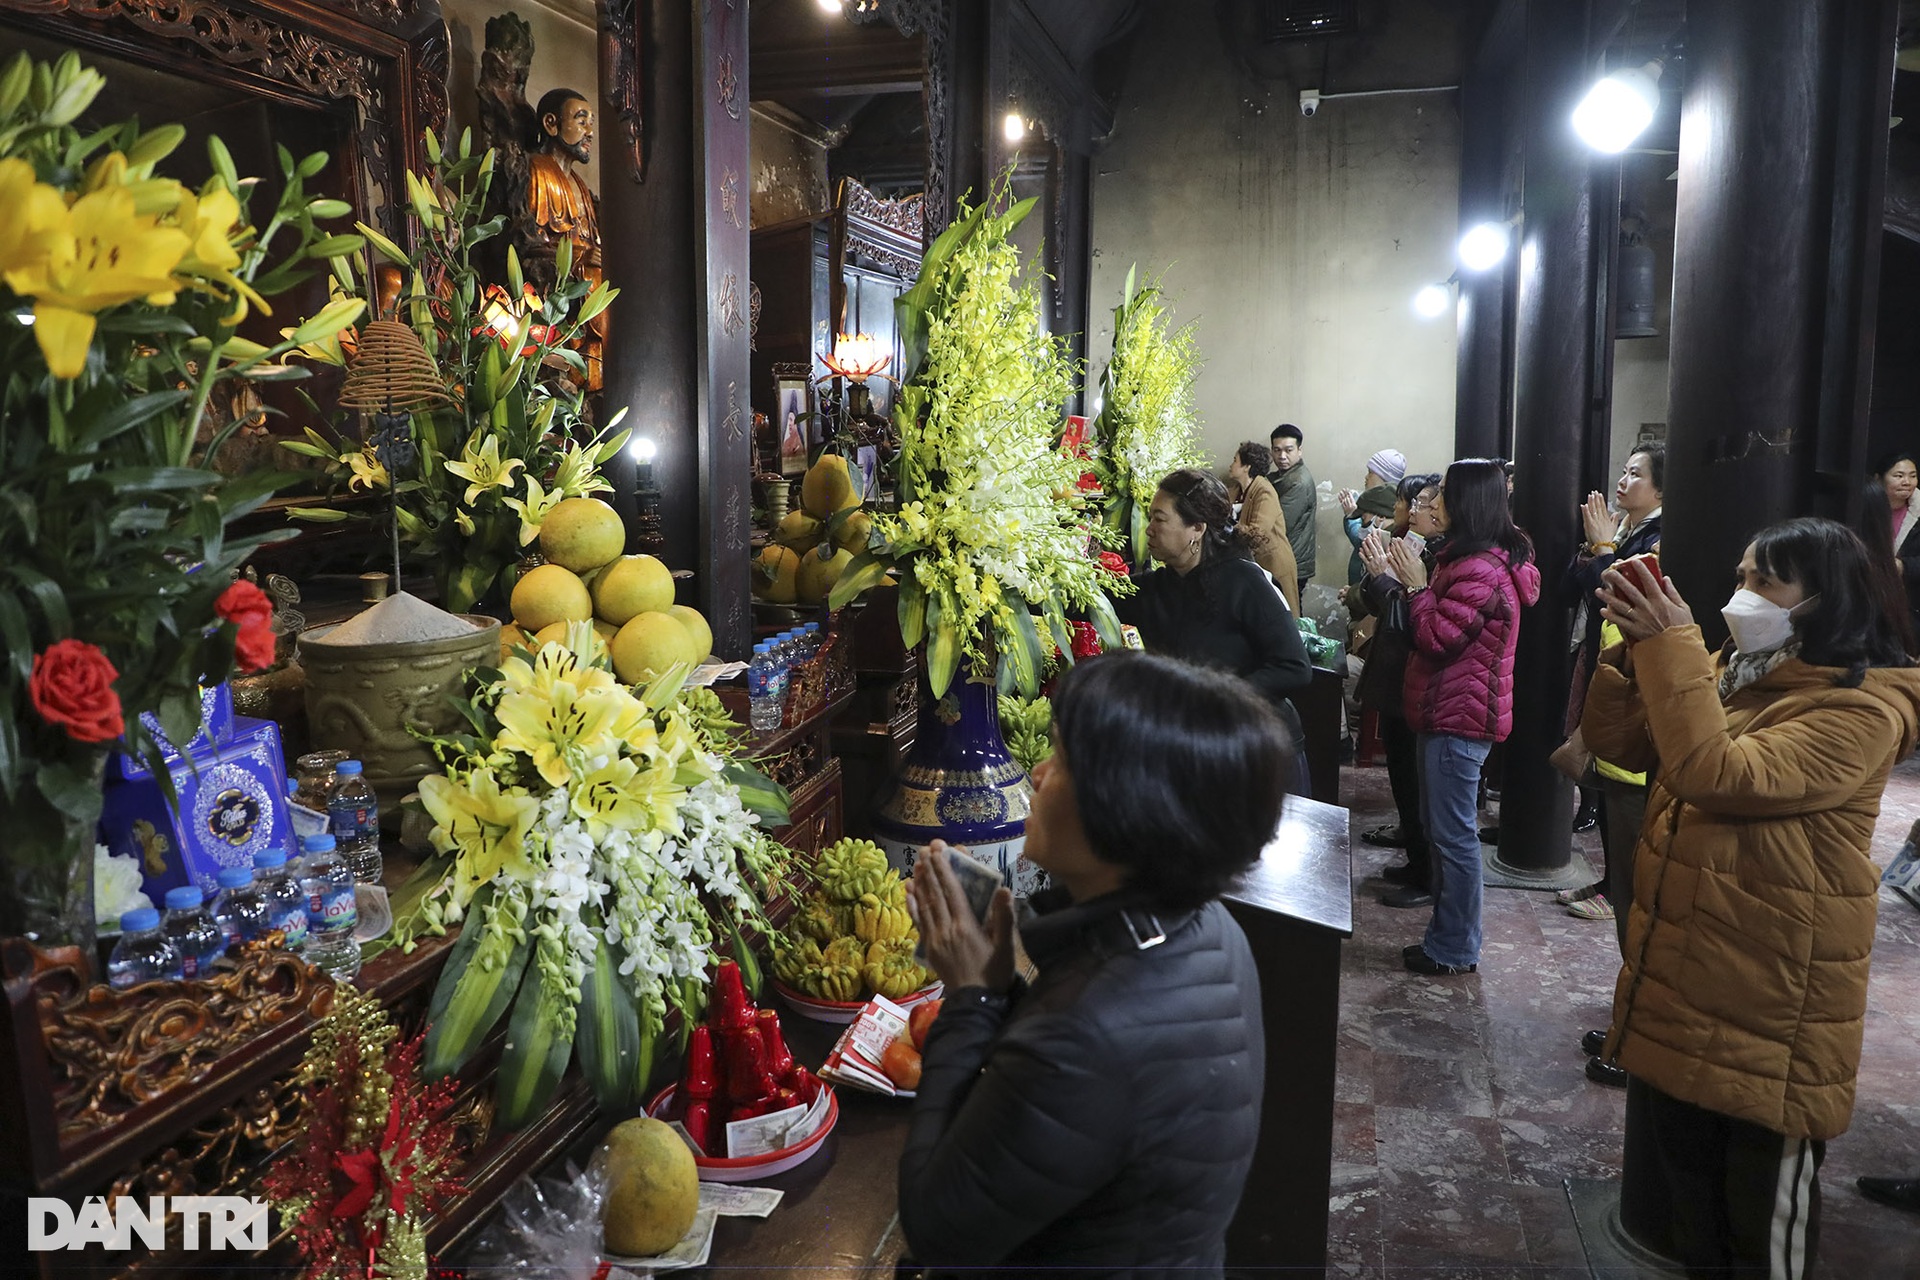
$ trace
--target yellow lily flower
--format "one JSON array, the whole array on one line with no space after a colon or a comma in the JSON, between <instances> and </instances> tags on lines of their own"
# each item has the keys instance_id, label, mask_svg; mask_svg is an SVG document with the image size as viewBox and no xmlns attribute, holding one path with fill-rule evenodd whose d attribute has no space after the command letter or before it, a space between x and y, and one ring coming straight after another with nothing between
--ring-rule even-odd
<instances>
[{"instance_id":1,"label":"yellow lily flower","mask_svg":"<svg viewBox=\"0 0 1920 1280\"><path fill-rule=\"evenodd\" d=\"M236 197L223 186L215 185L211 191L197 197L189 193L183 195L178 213L178 224L193 237L192 247L176 272L190 281L210 281L230 288L235 293L234 310L222 320L228 324L238 324L246 315L250 304L259 308L263 314L271 315L271 309L257 293L233 272L241 265L241 257L231 242L241 215Z\"/></svg>"},{"instance_id":2,"label":"yellow lily flower","mask_svg":"<svg viewBox=\"0 0 1920 1280\"><path fill-rule=\"evenodd\" d=\"M506 506L518 513L521 523L519 541L523 546L532 542L537 536L546 514L567 495L559 489L548 492L535 477L527 476L528 497L524 500L511 497L503 499Z\"/></svg>"},{"instance_id":3,"label":"yellow lily flower","mask_svg":"<svg viewBox=\"0 0 1920 1280\"><path fill-rule=\"evenodd\" d=\"M639 769L632 760L615 756L608 759L601 767L576 780L570 792L570 806L573 813L587 824L589 835L597 841L603 838L609 829L637 830L650 826L651 810L646 794L636 792L630 787Z\"/></svg>"},{"instance_id":4,"label":"yellow lily flower","mask_svg":"<svg viewBox=\"0 0 1920 1280\"><path fill-rule=\"evenodd\" d=\"M68 213L63 197L56 188L36 181L32 166L22 159L0 159L0 274L10 274L42 262L67 225Z\"/></svg>"},{"instance_id":5,"label":"yellow lily flower","mask_svg":"<svg viewBox=\"0 0 1920 1280\"><path fill-rule=\"evenodd\" d=\"M619 688L611 673L583 661L577 652L565 645L549 643L540 647L531 664L516 655L508 658L501 666L502 680L507 692L529 693L540 697L551 698L558 683L568 683L580 692L614 690Z\"/></svg>"},{"instance_id":6,"label":"yellow lily flower","mask_svg":"<svg viewBox=\"0 0 1920 1280\"><path fill-rule=\"evenodd\" d=\"M353 474L349 482L350 491L365 485L368 491L387 488L390 483L390 477L386 469L372 449L363 447L360 451L344 455L343 459L348 465Z\"/></svg>"},{"instance_id":7,"label":"yellow lily flower","mask_svg":"<svg viewBox=\"0 0 1920 1280\"><path fill-rule=\"evenodd\" d=\"M422 779L419 786L422 803L435 823L430 837L437 851L457 853L453 879L454 899L464 906L476 889L506 869L521 877L534 873L525 853L527 839L538 813L538 800L518 790L503 793L493 772L477 768L458 781L437 774Z\"/></svg>"},{"instance_id":8,"label":"yellow lily flower","mask_svg":"<svg viewBox=\"0 0 1920 1280\"><path fill-rule=\"evenodd\" d=\"M568 680L555 680L550 696L519 692L504 695L495 710L502 729L495 739L495 747L527 755L544 780L553 787L569 786L579 771L598 766L600 759L617 754L618 745L609 732L619 713L619 703L604 690L581 690Z\"/></svg>"},{"instance_id":9,"label":"yellow lily flower","mask_svg":"<svg viewBox=\"0 0 1920 1280\"><path fill-rule=\"evenodd\" d=\"M154 217L137 213L133 196L124 188L110 187L82 196L68 211L68 233L56 237L44 259L5 272L6 283L18 294L34 298L35 338L55 378L75 378L83 371L95 329L95 312L144 297L158 307L171 304L177 286L171 275L191 244L188 236L178 229L159 225Z\"/></svg>"},{"instance_id":10,"label":"yellow lily flower","mask_svg":"<svg viewBox=\"0 0 1920 1280\"><path fill-rule=\"evenodd\" d=\"M591 455L575 441L569 441L555 470L554 485L555 501L564 498L584 497L600 491L611 491L612 485L597 474Z\"/></svg>"},{"instance_id":11,"label":"yellow lily flower","mask_svg":"<svg viewBox=\"0 0 1920 1280\"><path fill-rule=\"evenodd\" d=\"M463 461L443 464L449 472L469 482L463 501L468 506L474 505L480 495L490 488L511 486L512 472L524 465L520 459L508 459L503 463L499 456L499 436L490 434L477 450L473 438L469 438L463 451Z\"/></svg>"}]
</instances>

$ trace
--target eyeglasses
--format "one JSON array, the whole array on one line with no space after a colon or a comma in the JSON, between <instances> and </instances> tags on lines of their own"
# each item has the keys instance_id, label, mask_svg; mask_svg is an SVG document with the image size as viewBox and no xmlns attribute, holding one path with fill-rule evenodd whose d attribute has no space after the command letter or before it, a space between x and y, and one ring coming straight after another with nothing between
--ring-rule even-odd
<instances>
[{"instance_id":1,"label":"eyeglasses","mask_svg":"<svg viewBox=\"0 0 1920 1280\"><path fill-rule=\"evenodd\" d=\"M1432 510L1439 504L1439 494L1433 497L1429 498L1416 498L1409 505L1409 510Z\"/></svg>"}]
</instances>

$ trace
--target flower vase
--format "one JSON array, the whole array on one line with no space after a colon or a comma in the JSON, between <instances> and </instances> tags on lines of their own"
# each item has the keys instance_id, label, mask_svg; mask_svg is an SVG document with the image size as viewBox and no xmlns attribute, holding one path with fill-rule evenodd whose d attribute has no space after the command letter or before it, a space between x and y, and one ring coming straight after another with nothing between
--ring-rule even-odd
<instances>
[{"instance_id":1,"label":"flower vase","mask_svg":"<svg viewBox=\"0 0 1920 1280\"><path fill-rule=\"evenodd\" d=\"M1027 774L1011 757L1001 733L994 680L963 672L922 717L915 743L874 813L874 841L887 852L890 864L904 876L911 871L916 854L935 838L966 847L975 859L1000 871L1017 897L1027 897L1045 886L1044 874L1022 856L1033 788ZM921 683L925 691L925 662L921 663Z\"/></svg>"},{"instance_id":2,"label":"flower vase","mask_svg":"<svg viewBox=\"0 0 1920 1280\"><path fill-rule=\"evenodd\" d=\"M75 945L91 966L96 948L93 872L106 752L95 749L58 767L71 783L70 807L85 809L84 793L91 793L91 815L78 816L48 801L40 786L24 778L14 796L0 795L0 831L4 831L5 854L0 867L0 936L24 936L43 949Z\"/></svg>"}]
</instances>

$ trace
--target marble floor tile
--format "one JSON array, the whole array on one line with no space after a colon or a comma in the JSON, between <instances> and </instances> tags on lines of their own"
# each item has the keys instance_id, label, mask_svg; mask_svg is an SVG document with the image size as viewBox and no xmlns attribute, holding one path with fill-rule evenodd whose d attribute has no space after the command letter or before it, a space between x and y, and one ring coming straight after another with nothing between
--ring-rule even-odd
<instances>
[{"instance_id":1,"label":"marble floor tile","mask_svg":"<svg viewBox=\"0 0 1920 1280\"><path fill-rule=\"evenodd\" d=\"M1334 1188L1330 1211L1329 1275L1355 1277L1561 1280L1587 1274L1562 1179L1618 1177L1624 1094L1585 1080L1579 1035L1608 1022L1619 958L1611 924L1574 919L1542 892L1490 889L1485 897L1483 967L1474 977L1429 980L1403 971L1399 949L1421 936L1428 913L1381 907L1378 871L1402 855L1362 844L1358 831L1393 818L1383 768L1342 770L1343 798L1354 816L1355 934L1344 950ZM1848 1280L1913 1280L1920 1275L1920 1217L1865 1201L1853 1184L1861 1174L1920 1174L1920 910L1891 892L1882 892L1869 998L1870 1007L1852 1129L1829 1144L1824 1169L1820 1275ZM1894 857L1920 813L1920 758L1895 770L1876 829L1873 857L1882 867ZM1589 834L1575 843L1598 870L1598 847Z\"/></svg>"}]
</instances>

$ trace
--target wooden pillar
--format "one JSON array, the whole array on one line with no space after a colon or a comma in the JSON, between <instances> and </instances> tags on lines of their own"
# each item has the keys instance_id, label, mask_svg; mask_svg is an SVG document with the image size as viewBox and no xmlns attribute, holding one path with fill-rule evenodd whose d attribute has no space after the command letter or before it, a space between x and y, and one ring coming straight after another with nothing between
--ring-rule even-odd
<instances>
[{"instance_id":1,"label":"wooden pillar","mask_svg":"<svg viewBox=\"0 0 1920 1280\"><path fill-rule=\"evenodd\" d=\"M1865 472L1867 390L1872 358L1896 7L1890 0L1696 0L1688 6L1688 78L1682 116L1677 207L1663 562L1715 646L1726 634L1718 613L1744 545L1766 525L1816 510L1838 515Z\"/></svg>"},{"instance_id":2,"label":"wooden pillar","mask_svg":"<svg viewBox=\"0 0 1920 1280\"><path fill-rule=\"evenodd\" d=\"M602 37L629 41L633 50L644 164L616 143L603 156L602 190L606 277L624 291L613 312L605 365L607 410L629 407L628 425L659 447L653 467L670 567L695 571L694 600L713 628L716 654L744 658L752 632L749 606L750 436L748 347L749 151L746 0L657 0L653 4L602 4L601 21L632 25ZM602 83L602 118L616 119L620 86ZM612 477L624 497L633 491L631 463ZM609 79L615 60L603 60L603 80Z\"/></svg>"},{"instance_id":3,"label":"wooden pillar","mask_svg":"<svg viewBox=\"0 0 1920 1280\"><path fill-rule=\"evenodd\" d=\"M1461 271L1457 309L1456 420L1455 457L1506 456L1511 446L1511 371L1508 340L1508 263L1479 274ZM1483 221L1500 221L1508 217L1506 172L1506 86L1518 48L1507 48L1497 19L1463 81L1460 97L1462 124L1461 174L1457 236Z\"/></svg>"},{"instance_id":4,"label":"wooden pillar","mask_svg":"<svg viewBox=\"0 0 1920 1280\"><path fill-rule=\"evenodd\" d=\"M1513 515L1533 538L1542 580L1541 602L1523 613L1515 670L1513 731L1504 754L1498 868L1518 878L1550 880L1571 861L1572 787L1547 761L1563 739L1571 669L1571 605L1561 573L1575 550L1586 435L1594 389L1596 236L1589 153L1570 128L1570 115L1591 82L1587 0L1530 0L1526 8L1522 58L1523 222L1511 268L1516 274Z\"/></svg>"}]
</instances>

